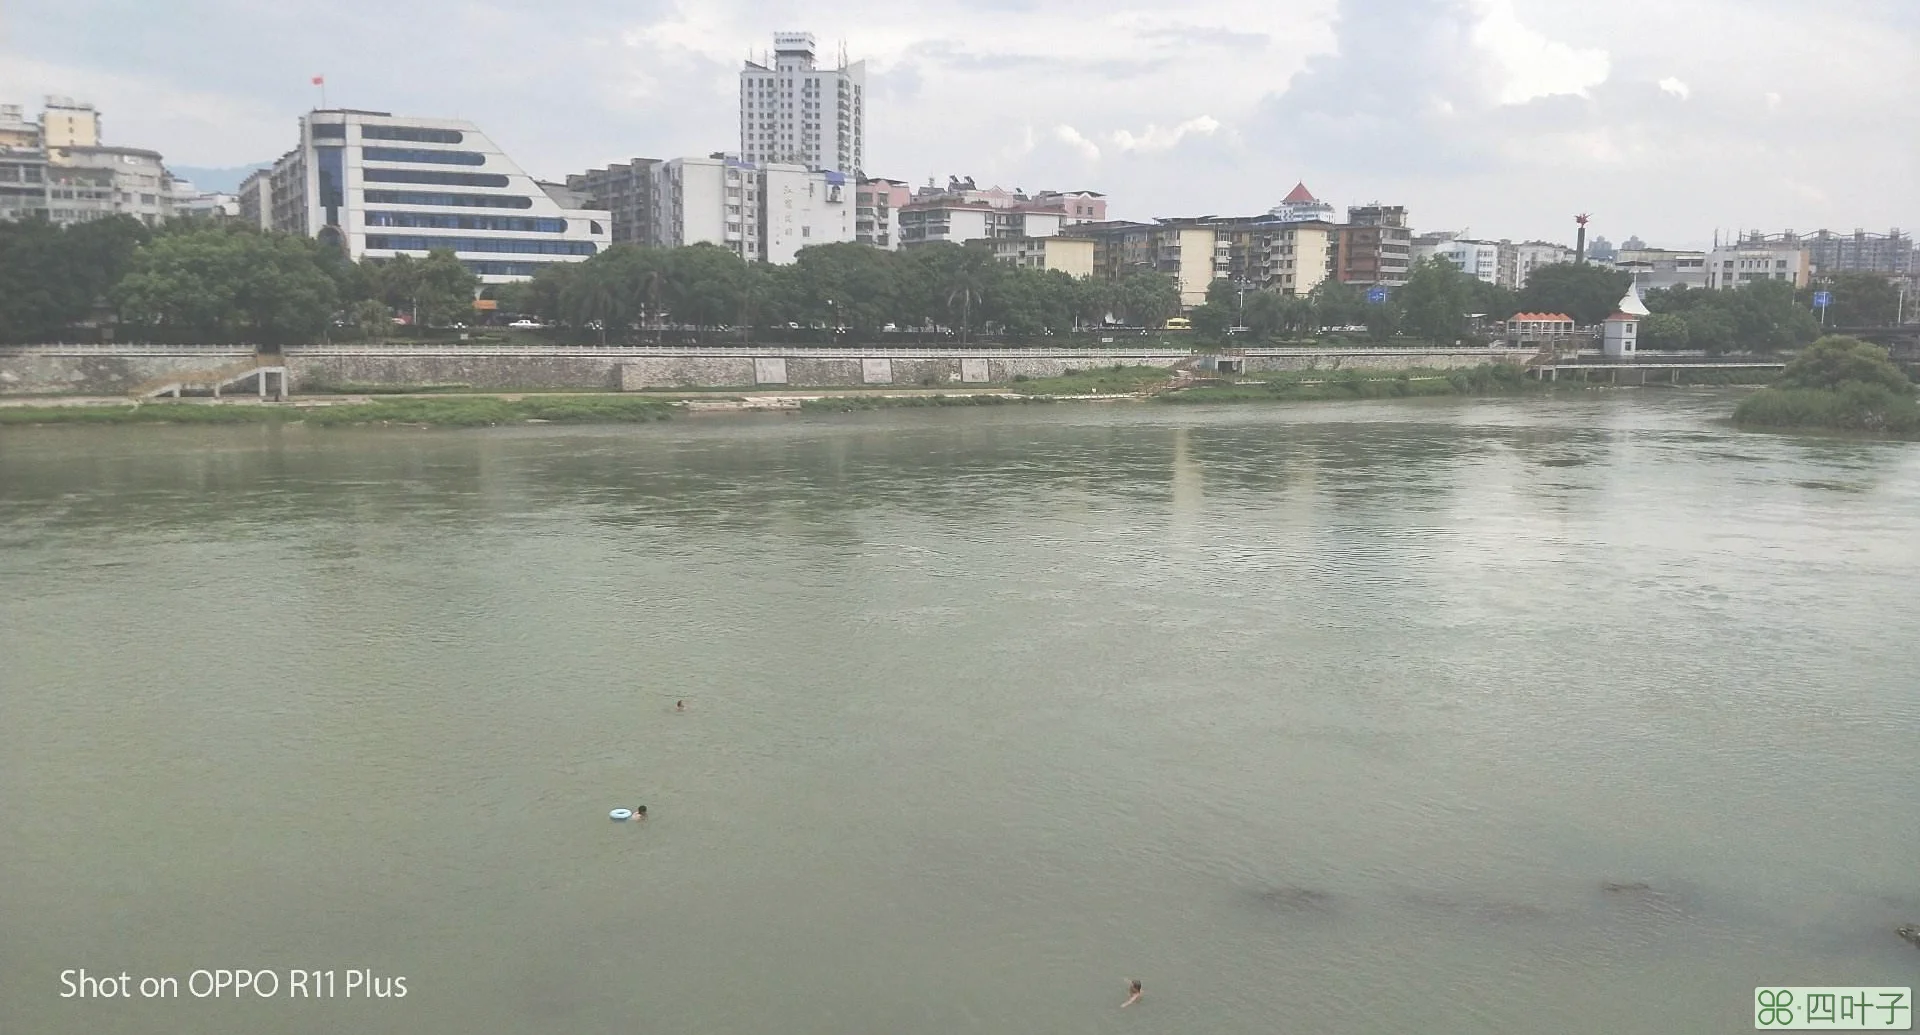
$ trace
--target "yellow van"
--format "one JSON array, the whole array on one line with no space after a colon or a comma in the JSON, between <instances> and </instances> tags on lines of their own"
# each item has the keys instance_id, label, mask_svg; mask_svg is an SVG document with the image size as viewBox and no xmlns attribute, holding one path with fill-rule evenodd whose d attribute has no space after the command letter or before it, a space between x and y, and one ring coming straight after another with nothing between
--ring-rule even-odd
<instances>
[{"instance_id":1,"label":"yellow van","mask_svg":"<svg viewBox=\"0 0 1920 1035\"><path fill-rule=\"evenodd\" d=\"M1191 322L1188 318L1182 317L1174 317L1167 320L1164 326L1167 331L1182 331L1191 329Z\"/></svg>"}]
</instances>

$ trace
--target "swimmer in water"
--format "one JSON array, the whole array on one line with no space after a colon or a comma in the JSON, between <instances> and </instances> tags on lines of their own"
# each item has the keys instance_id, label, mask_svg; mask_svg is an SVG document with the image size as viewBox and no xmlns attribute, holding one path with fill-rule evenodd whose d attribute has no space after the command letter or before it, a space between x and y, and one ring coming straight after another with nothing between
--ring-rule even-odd
<instances>
[{"instance_id":1,"label":"swimmer in water","mask_svg":"<svg viewBox=\"0 0 1920 1035\"><path fill-rule=\"evenodd\" d=\"M1130 981L1129 996L1121 1006L1124 1008L1132 1005L1140 999L1143 993L1143 985L1140 979L1134 979Z\"/></svg>"},{"instance_id":2,"label":"swimmer in water","mask_svg":"<svg viewBox=\"0 0 1920 1035\"><path fill-rule=\"evenodd\" d=\"M634 819L644 821L647 817L647 806L640 805L633 808Z\"/></svg>"},{"instance_id":3,"label":"swimmer in water","mask_svg":"<svg viewBox=\"0 0 1920 1035\"><path fill-rule=\"evenodd\" d=\"M684 700L676 700L676 711L683 712L686 710Z\"/></svg>"}]
</instances>

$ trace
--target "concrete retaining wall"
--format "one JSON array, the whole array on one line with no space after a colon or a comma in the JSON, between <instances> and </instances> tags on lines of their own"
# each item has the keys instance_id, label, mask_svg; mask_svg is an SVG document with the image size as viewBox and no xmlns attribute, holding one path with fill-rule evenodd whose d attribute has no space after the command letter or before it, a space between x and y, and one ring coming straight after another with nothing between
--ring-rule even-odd
<instances>
[{"instance_id":1,"label":"concrete retaining wall","mask_svg":"<svg viewBox=\"0 0 1920 1035\"><path fill-rule=\"evenodd\" d=\"M137 387L167 374L220 369L253 355L251 349L215 352L205 351L177 354L99 355L70 355L48 354L0 355L0 395L60 394L64 393L114 395L128 393Z\"/></svg>"},{"instance_id":2,"label":"concrete retaining wall","mask_svg":"<svg viewBox=\"0 0 1920 1035\"><path fill-rule=\"evenodd\" d=\"M904 387L995 384L1117 365L1169 367L1194 357L1182 351L1143 349L1135 352L990 349L898 353L769 348L749 350L602 350L575 348L393 347L338 348L317 346L287 349L289 389L296 394L362 386L467 385L479 390L577 389L627 391L652 388L853 387L878 384ZM121 394L169 372L217 369L252 354L248 349L205 349L128 346L120 351L101 347L26 346L0 349L0 394ZM1241 358L1244 372L1356 369L1458 368L1497 362L1524 364L1534 353L1524 350L1469 349L1269 350Z\"/></svg>"}]
</instances>

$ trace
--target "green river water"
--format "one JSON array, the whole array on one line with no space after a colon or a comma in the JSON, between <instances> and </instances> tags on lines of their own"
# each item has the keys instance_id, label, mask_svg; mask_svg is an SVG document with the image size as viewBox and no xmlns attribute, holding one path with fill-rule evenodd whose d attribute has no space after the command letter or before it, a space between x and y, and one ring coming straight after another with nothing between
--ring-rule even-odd
<instances>
[{"instance_id":1,"label":"green river water","mask_svg":"<svg viewBox=\"0 0 1920 1035\"><path fill-rule=\"evenodd\" d=\"M1891 928L1920 918L1920 698L1912 659L1920 604L1920 444L1737 433L1727 393L1642 391L1537 399L1229 407L1077 406L692 420L645 427L413 430L135 427L0 430L0 1033L1107 1033L1727 1033L1752 1030L1754 985L1914 985L1920 958ZM404 977L405 998L290 999L289 968ZM62 999L62 971L177 977L179 999ZM195 999L186 988L197 968L275 969L282 995ZM609 822L609 808L648 803L646 824ZM1130 977L1147 996L1119 1010Z\"/></svg>"}]
</instances>

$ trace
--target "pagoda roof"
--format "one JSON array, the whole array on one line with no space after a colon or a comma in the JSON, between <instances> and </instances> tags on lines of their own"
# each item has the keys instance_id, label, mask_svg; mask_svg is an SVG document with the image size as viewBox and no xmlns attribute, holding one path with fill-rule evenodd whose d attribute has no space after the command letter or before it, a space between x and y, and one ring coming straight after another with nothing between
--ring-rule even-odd
<instances>
[{"instance_id":1,"label":"pagoda roof","mask_svg":"<svg viewBox=\"0 0 1920 1035\"><path fill-rule=\"evenodd\" d=\"M1305 186L1303 181L1297 181L1296 185L1283 200L1283 204L1313 203L1318 201Z\"/></svg>"}]
</instances>

